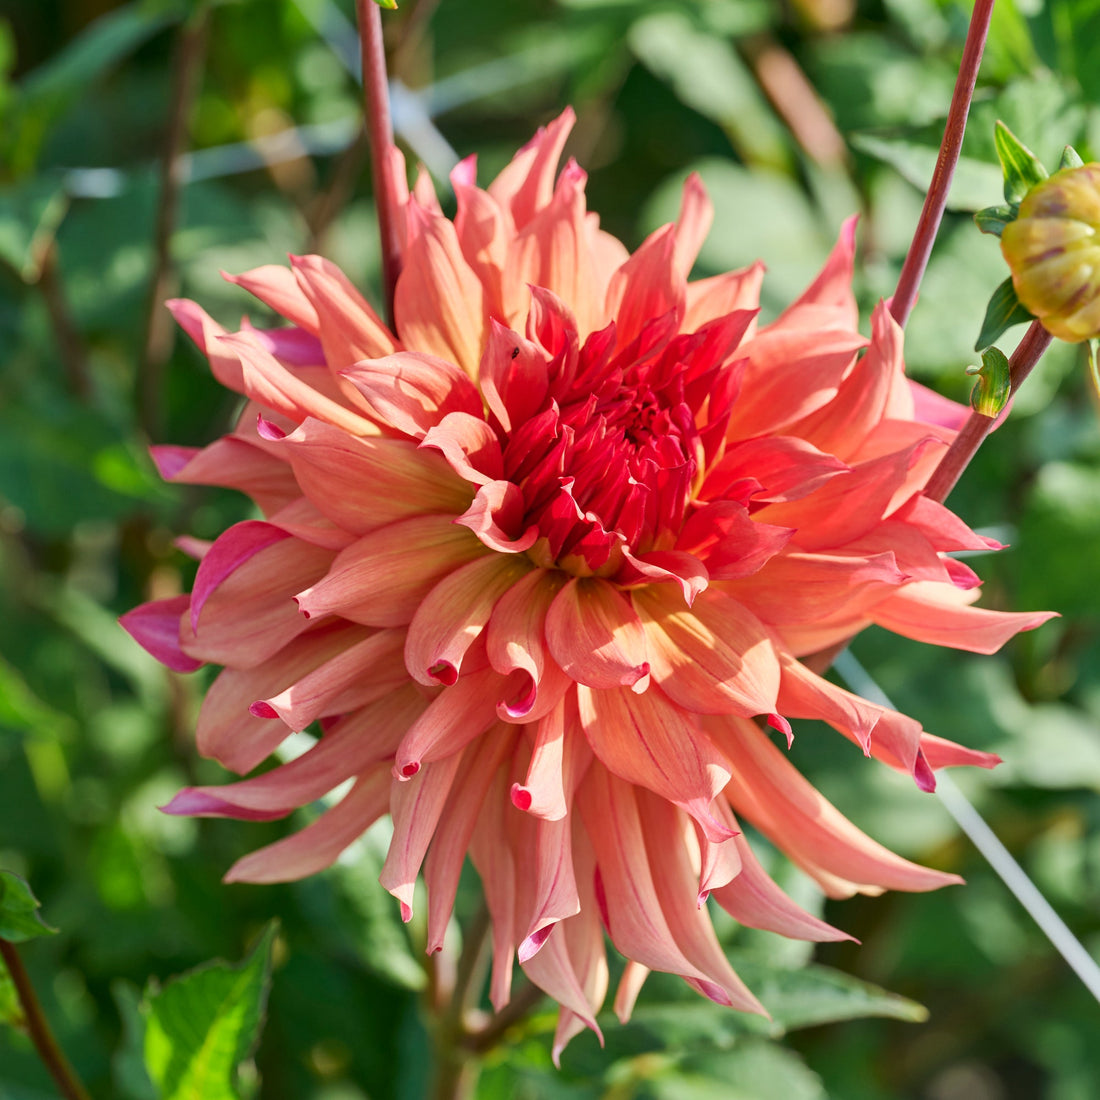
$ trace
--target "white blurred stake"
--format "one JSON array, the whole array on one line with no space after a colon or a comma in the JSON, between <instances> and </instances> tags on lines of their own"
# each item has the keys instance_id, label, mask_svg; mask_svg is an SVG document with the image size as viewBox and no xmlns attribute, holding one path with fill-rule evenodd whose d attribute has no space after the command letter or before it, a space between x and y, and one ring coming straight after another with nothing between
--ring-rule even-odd
<instances>
[{"instance_id":1,"label":"white blurred stake","mask_svg":"<svg viewBox=\"0 0 1100 1100\"><path fill-rule=\"evenodd\" d=\"M1075 936L944 769L936 773L938 795L949 813L1032 918L1093 996L1100 1002L1100 966ZM856 694L894 710L898 709L848 649L835 659L834 668Z\"/></svg>"}]
</instances>

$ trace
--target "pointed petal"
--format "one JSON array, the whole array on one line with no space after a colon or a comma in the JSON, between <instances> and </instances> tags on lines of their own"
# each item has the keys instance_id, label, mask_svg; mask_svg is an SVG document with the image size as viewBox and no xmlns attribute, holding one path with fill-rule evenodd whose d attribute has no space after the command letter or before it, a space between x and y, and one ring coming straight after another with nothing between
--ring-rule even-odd
<instances>
[{"instance_id":1,"label":"pointed petal","mask_svg":"<svg viewBox=\"0 0 1100 1100\"><path fill-rule=\"evenodd\" d=\"M404 780L415 776L424 764L453 755L486 730L495 720L494 700L500 697L504 679L489 667L462 676L454 685L443 690L432 702L421 718L410 728L397 750L393 767L394 777Z\"/></svg>"},{"instance_id":2,"label":"pointed petal","mask_svg":"<svg viewBox=\"0 0 1100 1100\"><path fill-rule=\"evenodd\" d=\"M623 780L643 786L686 810L710 838L720 841L731 835L727 827L712 816L711 803L728 780L728 763L690 716L653 689L639 696L624 688L596 691L580 685L577 692L581 724L595 754L608 769Z\"/></svg>"},{"instance_id":3,"label":"pointed petal","mask_svg":"<svg viewBox=\"0 0 1100 1100\"><path fill-rule=\"evenodd\" d=\"M320 717L343 714L404 683L408 680L403 659L403 633L398 630L383 630L347 647L281 692L262 700L263 705L272 711L293 730L303 730Z\"/></svg>"},{"instance_id":4,"label":"pointed petal","mask_svg":"<svg viewBox=\"0 0 1100 1100\"><path fill-rule=\"evenodd\" d=\"M302 830L238 860L223 877L225 882L276 883L299 879L326 868L386 810L391 779L384 766L360 778L344 799Z\"/></svg>"},{"instance_id":5,"label":"pointed petal","mask_svg":"<svg viewBox=\"0 0 1100 1100\"><path fill-rule=\"evenodd\" d=\"M222 272L222 277L232 284L240 286L281 315L308 332L316 335L320 327L317 311L303 290L293 271L281 265L265 265L237 275Z\"/></svg>"},{"instance_id":6,"label":"pointed petal","mask_svg":"<svg viewBox=\"0 0 1100 1100\"><path fill-rule=\"evenodd\" d=\"M780 675L778 658L768 633L756 618L735 601L718 592L706 591L690 610L669 596L661 585L633 592L633 601L645 627L654 679L673 702L689 711L704 713L768 714L775 711Z\"/></svg>"},{"instance_id":7,"label":"pointed petal","mask_svg":"<svg viewBox=\"0 0 1100 1100\"><path fill-rule=\"evenodd\" d=\"M649 669L644 631L637 616L626 599L610 584L598 578L572 578L554 599L546 615L546 639L554 659L576 681L595 688L631 687L636 691L643 691L648 684Z\"/></svg>"},{"instance_id":8,"label":"pointed petal","mask_svg":"<svg viewBox=\"0 0 1100 1100\"><path fill-rule=\"evenodd\" d=\"M464 258L452 223L440 215L433 215L413 200L407 206L409 240L403 269L395 287L394 313L397 330L408 345L457 364L471 377L475 377L482 349L484 325L483 287Z\"/></svg>"},{"instance_id":9,"label":"pointed petal","mask_svg":"<svg viewBox=\"0 0 1100 1100\"><path fill-rule=\"evenodd\" d=\"M887 629L922 642L986 654L994 653L1017 633L1034 629L1058 614L1054 612L1026 612L1014 613L967 606L978 594L974 591L965 591L945 585L922 581L909 584L900 591L879 603L868 613L868 618Z\"/></svg>"},{"instance_id":10,"label":"pointed petal","mask_svg":"<svg viewBox=\"0 0 1100 1100\"><path fill-rule=\"evenodd\" d=\"M496 601L522 577L535 567L523 556L490 554L463 565L441 579L422 601L409 626L405 649L406 665L412 677L424 685L453 684L458 678L463 656L487 625Z\"/></svg>"},{"instance_id":11,"label":"pointed petal","mask_svg":"<svg viewBox=\"0 0 1100 1100\"><path fill-rule=\"evenodd\" d=\"M313 618L330 612L371 626L392 627L410 624L420 605L438 582L469 563L489 557L485 547L465 528L455 524L453 515L424 515L401 520L368 533L339 553L324 577L295 595L300 611Z\"/></svg>"},{"instance_id":12,"label":"pointed petal","mask_svg":"<svg viewBox=\"0 0 1100 1100\"><path fill-rule=\"evenodd\" d=\"M319 579L329 567L333 556L331 552L290 538L283 538L256 552L206 592L195 632L188 621L181 626L181 645L185 653L204 661L244 668L252 667L268 659L310 625L300 613L293 599L295 593Z\"/></svg>"},{"instance_id":13,"label":"pointed petal","mask_svg":"<svg viewBox=\"0 0 1100 1100\"><path fill-rule=\"evenodd\" d=\"M358 360L392 354L398 347L395 339L371 307L334 263L320 256L290 256L293 273L303 293L317 313L317 327L311 330L321 339L329 367L337 370Z\"/></svg>"},{"instance_id":14,"label":"pointed petal","mask_svg":"<svg viewBox=\"0 0 1100 1100\"><path fill-rule=\"evenodd\" d=\"M425 862L424 875L428 891L428 917L427 950L429 954L442 949L460 878L477 819L485 803L494 778L510 753L514 734L510 729L499 727L488 731L464 754L449 796L441 816Z\"/></svg>"},{"instance_id":15,"label":"pointed petal","mask_svg":"<svg viewBox=\"0 0 1100 1100\"><path fill-rule=\"evenodd\" d=\"M203 662L185 654L180 647L180 617L189 611L191 598L188 594L144 603L121 616L118 622L146 651L167 667L177 672L190 672L200 668Z\"/></svg>"},{"instance_id":16,"label":"pointed petal","mask_svg":"<svg viewBox=\"0 0 1100 1100\"><path fill-rule=\"evenodd\" d=\"M704 723L731 761L732 773L726 794L737 813L748 819L804 870L819 881L830 896L847 896L853 893L876 893L884 889L923 891L962 881L957 876L918 866L893 854L856 828L811 785L752 721L734 717L704 718Z\"/></svg>"},{"instance_id":17,"label":"pointed petal","mask_svg":"<svg viewBox=\"0 0 1100 1100\"><path fill-rule=\"evenodd\" d=\"M380 359L364 359L342 370L339 374L351 382L368 402L379 424L390 427L419 440L448 413L458 411L479 417L483 414L481 397L468 376L448 361L417 352L399 352Z\"/></svg>"},{"instance_id":18,"label":"pointed petal","mask_svg":"<svg viewBox=\"0 0 1100 1100\"><path fill-rule=\"evenodd\" d=\"M742 871L731 882L714 890L712 895L720 906L742 925L774 932L792 938L817 942L828 942L853 938L809 913L795 903L767 874L756 858L747 840L739 834L732 842L738 847L742 862Z\"/></svg>"},{"instance_id":19,"label":"pointed petal","mask_svg":"<svg viewBox=\"0 0 1100 1100\"><path fill-rule=\"evenodd\" d=\"M457 752L448 757L426 765L409 781L391 783L390 807L394 831L379 880L383 887L401 903L402 920L408 921L412 913L413 889L463 755Z\"/></svg>"},{"instance_id":20,"label":"pointed petal","mask_svg":"<svg viewBox=\"0 0 1100 1100\"><path fill-rule=\"evenodd\" d=\"M377 438L357 438L320 420L308 419L276 446L284 448L300 487L315 505L342 529L360 535L409 516L431 513L460 514L470 503L471 491L438 456L419 450L411 441Z\"/></svg>"}]
</instances>

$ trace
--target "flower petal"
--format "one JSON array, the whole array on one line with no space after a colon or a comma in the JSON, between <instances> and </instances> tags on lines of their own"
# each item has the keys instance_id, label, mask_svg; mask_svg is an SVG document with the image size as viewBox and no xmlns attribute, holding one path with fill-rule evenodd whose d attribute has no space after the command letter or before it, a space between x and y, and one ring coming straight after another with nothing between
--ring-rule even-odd
<instances>
[{"instance_id":1,"label":"flower petal","mask_svg":"<svg viewBox=\"0 0 1100 1100\"><path fill-rule=\"evenodd\" d=\"M484 327L484 293L480 282L464 258L452 222L428 211L411 199L406 208L408 236L404 265L395 288L394 314L397 330L407 345L455 363L471 376L475 377L482 349Z\"/></svg>"},{"instance_id":2,"label":"flower petal","mask_svg":"<svg viewBox=\"0 0 1100 1100\"><path fill-rule=\"evenodd\" d=\"M829 896L840 897L857 893L879 893L883 889L923 891L962 881L958 876L921 867L891 853L852 825L801 774L751 720L725 716L705 718L703 722L731 761L732 773L726 793L734 809L778 845L794 862L818 881Z\"/></svg>"},{"instance_id":3,"label":"flower petal","mask_svg":"<svg viewBox=\"0 0 1100 1100\"><path fill-rule=\"evenodd\" d=\"M397 521L363 536L338 554L325 576L295 597L302 612L311 617L332 613L368 625L387 627L403 626L411 622L418 608L438 582L466 564L488 556L485 547L465 528L455 524L453 515L425 515Z\"/></svg>"},{"instance_id":4,"label":"flower petal","mask_svg":"<svg viewBox=\"0 0 1100 1100\"><path fill-rule=\"evenodd\" d=\"M718 592L708 591L689 610L656 586L634 592L632 598L645 628L653 676L665 695L682 708L697 713L732 713L749 716L776 712L781 669L772 641L760 622L737 602Z\"/></svg>"},{"instance_id":5,"label":"flower petal","mask_svg":"<svg viewBox=\"0 0 1100 1100\"><path fill-rule=\"evenodd\" d=\"M447 414L456 411L478 416L482 414L481 398L469 377L448 361L417 352L399 352L380 359L364 359L340 371L341 376L349 380L368 402L379 424L394 429L419 440Z\"/></svg>"},{"instance_id":6,"label":"flower petal","mask_svg":"<svg viewBox=\"0 0 1100 1100\"><path fill-rule=\"evenodd\" d=\"M122 615L119 620L120 625L149 653L167 667L177 672L191 672L202 666L203 662L184 653L180 646L180 617L189 611L191 598L188 594L145 603Z\"/></svg>"},{"instance_id":7,"label":"flower petal","mask_svg":"<svg viewBox=\"0 0 1100 1100\"><path fill-rule=\"evenodd\" d=\"M610 584L598 578L574 578L565 585L552 602L546 616L546 639L554 659L576 681L594 688L630 687L635 691L644 691L649 681L645 636L641 623L626 599Z\"/></svg>"},{"instance_id":8,"label":"flower petal","mask_svg":"<svg viewBox=\"0 0 1100 1100\"><path fill-rule=\"evenodd\" d=\"M424 598L409 626L405 648L405 661L410 675L424 685L452 684L458 679L463 656L487 625L497 600L534 566L526 559L516 555L494 555L490 554L461 566L441 579Z\"/></svg>"},{"instance_id":9,"label":"flower petal","mask_svg":"<svg viewBox=\"0 0 1100 1100\"><path fill-rule=\"evenodd\" d=\"M302 830L238 860L223 878L227 882L273 883L291 881L313 874L331 865L345 849L386 811L390 781L386 768L378 768L360 778L350 792L335 806Z\"/></svg>"},{"instance_id":10,"label":"flower petal","mask_svg":"<svg viewBox=\"0 0 1100 1100\"><path fill-rule=\"evenodd\" d=\"M912 583L874 606L867 616L872 621L894 632L919 641L985 654L994 653L1017 633L1034 629L1058 614L1054 612L1006 612L966 606L978 593L922 581Z\"/></svg>"},{"instance_id":11,"label":"flower petal","mask_svg":"<svg viewBox=\"0 0 1100 1100\"><path fill-rule=\"evenodd\" d=\"M646 788L686 810L712 840L721 841L732 835L728 827L713 816L710 804L729 779L728 763L690 716L652 689L641 696L624 689L596 691L580 685L577 690L580 719L584 732L597 757L610 771L623 780Z\"/></svg>"},{"instance_id":12,"label":"flower petal","mask_svg":"<svg viewBox=\"0 0 1100 1100\"><path fill-rule=\"evenodd\" d=\"M284 448L302 490L324 514L346 531L361 535L410 516L431 513L460 514L469 504L472 494L439 457L419 450L411 441L377 438L356 438L322 421L309 418L277 445Z\"/></svg>"}]
</instances>

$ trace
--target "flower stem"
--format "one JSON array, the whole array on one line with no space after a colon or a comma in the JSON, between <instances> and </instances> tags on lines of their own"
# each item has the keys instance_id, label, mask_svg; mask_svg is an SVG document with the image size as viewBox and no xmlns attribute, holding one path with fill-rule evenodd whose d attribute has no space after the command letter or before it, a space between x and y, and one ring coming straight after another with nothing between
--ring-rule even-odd
<instances>
[{"instance_id":1,"label":"flower stem","mask_svg":"<svg viewBox=\"0 0 1100 1100\"><path fill-rule=\"evenodd\" d=\"M387 318L392 328L394 323L393 308L395 287L402 265L401 248L398 219L400 215L398 195L391 165L390 150L394 146L380 9L373 0L356 0L360 36L366 129L371 151L372 180L381 242L382 276Z\"/></svg>"},{"instance_id":2,"label":"flower stem","mask_svg":"<svg viewBox=\"0 0 1100 1100\"><path fill-rule=\"evenodd\" d=\"M994 0L976 0L972 15L937 161L918 224L902 267L896 290L890 304L891 315L903 328L912 310L943 215L951 183L960 153L965 127L992 14Z\"/></svg>"},{"instance_id":3,"label":"flower stem","mask_svg":"<svg viewBox=\"0 0 1100 1100\"><path fill-rule=\"evenodd\" d=\"M995 424L997 419L972 412L936 468L924 490L924 496L942 503L951 491L983 440ZM1052 336L1038 321L1034 321L1025 334L1009 361L1011 395L1015 394L1052 341Z\"/></svg>"},{"instance_id":4,"label":"flower stem","mask_svg":"<svg viewBox=\"0 0 1100 1100\"><path fill-rule=\"evenodd\" d=\"M89 1095L79 1080L56 1040L41 1007L29 976L13 943L0 938L0 954L13 983L27 1026L30 1037L43 1063L49 1072L65 1100L91 1100Z\"/></svg>"}]
</instances>

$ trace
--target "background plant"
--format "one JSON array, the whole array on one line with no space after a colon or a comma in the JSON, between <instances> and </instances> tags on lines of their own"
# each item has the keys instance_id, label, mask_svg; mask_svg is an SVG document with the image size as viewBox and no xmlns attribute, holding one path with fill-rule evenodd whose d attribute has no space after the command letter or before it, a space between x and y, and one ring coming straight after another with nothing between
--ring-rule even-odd
<instances>
[{"instance_id":1,"label":"background plant","mask_svg":"<svg viewBox=\"0 0 1100 1100\"><path fill-rule=\"evenodd\" d=\"M185 338L177 340L156 302L181 289L230 325L252 304L216 275L321 249L378 299L378 247L357 125L360 93L339 57L353 58L352 6L306 1L43 0L6 11L0 35L0 867L29 879L57 933L19 948L64 1048L93 1095L141 1098L174 1093L145 1070L138 1046L145 986L210 960L247 957L272 915L280 916L266 1026L253 1071L224 1071L224 1096L256 1087L264 1098L418 1097L426 1088L423 958L375 881L380 851L369 839L329 875L279 888L221 887L218 877L237 857L279 836L282 827L167 818L155 810L183 783L218 782L219 770L196 758L189 737L202 684L167 674L121 636L114 616L148 595L171 595L188 581L172 532L212 535L246 514L235 495L163 487L144 453L147 441L201 444L220 434L233 409ZM398 128L435 170L455 151L478 151L485 177L567 100L581 116L573 151L590 172L590 204L629 245L675 213L682 176L698 167L718 207L699 273L766 259L771 312L809 281L846 214L861 209L862 300L892 292L935 155L969 13L931 0L777 5L747 0L485 0L477 5L408 0L388 22L392 74L419 95L394 105ZM791 1034L779 1045L761 1023L682 998L675 982L652 981L630 1026L609 1028L606 1053L584 1035L567 1050L562 1075L549 1075L550 1012L533 1015L490 1054L478 1096L731 1096L730 1081L748 1097L1088 1098L1100 1073L1100 1054L1090 1042L1100 1012L932 799L894 775L851 766L850 753L805 728L794 749L818 786L868 831L905 854L966 875L966 889L842 902L827 914L864 943L819 949L816 958L927 1004L930 1020L914 1027L915 1008L825 972L803 969L805 946L727 928L740 971ZM869 631L854 648L899 705L933 731L1006 756L1003 768L967 782L986 815L1087 944L1100 933L1100 596L1093 575L1100 539L1100 432L1087 374L1074 348L1054 347L952 496L954 510L1013 547L978 563L992 606L1057 609L1065 617L990 658L943 653ZM1050 165L1071 142L1087 161L1100 154L1100 19L1086 2L1001 3L997 9L950 209L906 337L912 373L961 400L986 300L1005 274L996 240L978 235L968 213L1001 200L992 121L1000 117ZM1 986L0 1096L17 1100L55 1095L26 1038L8 985ZM161 148L194 152L187 181L175 156L166 171ZM415 131L419 109L435 118L429 141Z\"/></svg>"}]
</instances>

